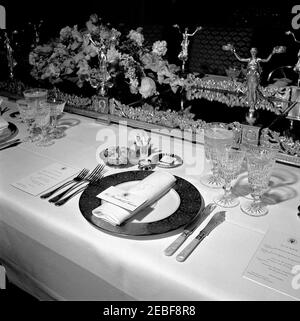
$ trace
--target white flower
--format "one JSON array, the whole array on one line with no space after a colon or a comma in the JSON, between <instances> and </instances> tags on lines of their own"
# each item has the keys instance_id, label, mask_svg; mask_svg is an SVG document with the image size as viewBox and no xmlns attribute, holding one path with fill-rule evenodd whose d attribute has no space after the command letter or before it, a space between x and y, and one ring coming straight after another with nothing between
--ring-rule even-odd
<instances>
[{"instance_id":1,"label":"white flower","mask_svg":"<svg viewBox=\"0 0 300 321\"><path fill-rule=\"evenodd\" d=\"M152 96L152 95L156 94L156 85L154 81L154 80L149 77L144 77L143 79L142 77L141 85L139 89L139 93L141 94L143 98L147 98Z\"/></svg>"},{"instance_id":2,"label":"white flower","mask_svg":"<svg viewBox=\"0 0 300 321\"><path fill-rule=\"evenodd\" d=\"M167 42L165 41L156 41L155 43L154 41L152 48L152 52L160 56L164 56L166 54L167 50Z\"/></svg>"},{"instance_id":3,"label":"white flower","mask_svg":"<svg viewBox=\"0 0 300 321\"><path fill-rule=\"evenodd\" d=\"M138 30L131 30L128 35L128 38L136 42L140 47L142 46L144 41L144 37L141 33L141 28L136 29Z\"/></svg>"},{"instance_id":4,"label":"white flower","mask_svg":"<svg viewBox=\"0 0 300 321\"><path fill-rule=\"evenodd\" d=\"M107 59L108 63L112 63L120 59L121 57L121 53L113 47L109 49L108 48L107 55Z\"/></svg>"}]
</instances>

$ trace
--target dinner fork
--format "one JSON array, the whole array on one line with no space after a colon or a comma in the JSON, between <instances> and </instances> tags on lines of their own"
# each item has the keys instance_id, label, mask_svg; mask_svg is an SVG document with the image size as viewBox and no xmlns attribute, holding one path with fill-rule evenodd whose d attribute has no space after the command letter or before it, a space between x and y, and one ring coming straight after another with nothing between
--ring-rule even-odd
<instances>
[{"instance_id":1,"label":"dinner fork","mask_svg":"<svg viewBox=\"0 0 300 321\"><path fill-rule=\"evenodd\" d=\"M73 183L76 183L81 181L88 175L89 171L89 170L85 168L81 170L78 175L71 180L68 181L63 184L55 189L44 194L40 196L40 198L45 199L51 196L61 189Z\"/></svg>"},{"instance_id":2,"label":"dinner fork","mask_svg":"<svg viewBox=\"0 0 300 321\"><path fill-rule=\"evenodd\" d=\"M62 198L67 194L76 188L85 183L88 183L92 179L100 172L104 169L104 165L102 164L98 164L93 171L81 181L77 183L61 193L54 197L48 200L50 203L54 203L58 201Z\"/></svg>"},{"instance_id":3,"label":"dinner fork","mask_svg":"<svg viewBox=\"0 0 300 321\"><path fill-rule=\"evenodd\" d=\"M97 174L96 172L94 176L90 178L89 183L89 184L80 188L68 196L64 198L63 198L53 204L57 205L55 206L59 206L63 205L72 198L76 195L85 190L90 184L100 181L103 176L105 171L104 170L104 166Z\"/></svg>"}]
</instances>

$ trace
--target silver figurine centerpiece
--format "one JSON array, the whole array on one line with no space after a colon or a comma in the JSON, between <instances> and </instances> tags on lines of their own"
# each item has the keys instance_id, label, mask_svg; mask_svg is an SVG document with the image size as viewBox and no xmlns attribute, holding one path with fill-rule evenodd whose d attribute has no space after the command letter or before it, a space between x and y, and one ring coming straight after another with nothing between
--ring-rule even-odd
<instances>
[{"instance_id":1,"label":"silver figurine centerpiece","mask_svg":"<svg viewBox=\"0 0 300 321\"><path fill-rule=\"evenodd\" d=\"M108 71L107 54L107 50L106 46L102 43L93 40L91 35L87 34L86 36L89 41L93 44L96 49L97 47L98 65L98 71L97 77L90 77L88 80L90 84L93 88L97 89L100 96L104 97L106 95L107 89L111 84L109 83L110 77L110 75Z\"/></svg>"},{"instance_id":2,"label":"silver figurine centerpiece","mask_svg":"<svg viewBox=\"0 0 300 321\"><path fill-rule=\"evenodd\" d=\"M274 47L272 51L268 57L264 59L257 57L257 48L251 48L250 52L251 56L248 58L241 58L237 53L235 47L231 44L221 46L223 50L232 52L239 61L247 63L246 74L246 99L249 106L249 113L247 116L247 120L250 125L253 125L255 121L254 113L259 100L268 100L264 96L260 89L260 83L262 71L261 63L269 62L274 54L284 53L286 51L286 47L282 46L278 46Z\"/></svg>"},{"instance_id":3,"label":"silver figurine centerpiece","mask_svg":"<svg viewBox=\"0 0 300 321\"><path fill-rule=\"evenodd\" d=\"M17 63L14 57L13 49L11 44L11 40L6 31L4 33L4 41L6 52L7 59L9 70L9 77L12 81L14 78L14 69L17 64ZM14 30L13 35L17 33L17 31L15 31Z\"/></svg>"},{"instance_id":4,"label":"silver figurine centerpiece","mask_svg":"<svg viewBox=\"0 0 300 321\"><path fill-rule=\"evenodd\" d=\"M300 82L300 49L298 52L298 60L296 64L293 69L294 71L298 73L298 80L297 85L299 88ZM297 40L293 32L289 31L288 32L287 30L286 35L292 35L293 38L295 43L300 43L300 41Z\"/></svg>"},{"instance_id":5,"label":"silver figurine centerpiece","mask_svg":"<svg viewBox=\"0 0 300 321\"><path fill-rule=\"evenodd\" d=\"M181 31L181 29L178 24L176 24L172 26L180 31L179 32L182 36L181 46L181 50L178 56L178 57L182 62L182 64L181 69L184 74L185 70L185 65L188 59L188 49L190 41L189 38L194 36L194 35L203 28L200 26L197 27L194 32L190 33L188 32L188 28L185 28L184 32Z\"/></svg>"},{"instance_id":6,"label":"silver figurine centerpiece","mask_svg":"<svg viewBox=\"0 0 300 321\"><path fill-rule=\"evenodd\" d=\"M181 50L178 56L178 58L182 61L181 68L182 75L184 78L185 68L186 63L188 60L188 49L190 41L189 38L194 36L194 35L203 28L200 26L197 27L194 32L190 33L189 32L187 27L182 31L178 24L176 24L172 26L177 29L182 36L181 46ZM185 111L184 110L184 98L182 92L181 94L181 100L180 104L181 112Z\"/></svg>"}]
</instances>

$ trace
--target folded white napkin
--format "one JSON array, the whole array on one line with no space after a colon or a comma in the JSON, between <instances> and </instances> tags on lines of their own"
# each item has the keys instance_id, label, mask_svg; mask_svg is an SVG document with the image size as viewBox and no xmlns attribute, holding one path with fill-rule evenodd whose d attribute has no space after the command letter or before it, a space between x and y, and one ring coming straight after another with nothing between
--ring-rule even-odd
<instances>
[{"instance_id":1,"label":"folded white napkin","mask_svg":"<svg viewBox=\"0 0 300 321\"><path fill-rule=\"evenodd\" d=\"M147 199L145 203L144 203L134 211L130 211L111 203L107 202L103 202L98 208L94 209L92 213L97 217L102 219L114 225L119 225L134 215L139 211L145 207L150 205L161 197L167 192L169 191L174 184L176 180L174 176L167 172L161 171L156 171L138 183L133 187L129 189L130 193L133 193Z\"/></svg>"},{"instance_id":2,"label":"folded white napkin","mask_svg":"<svg viewBox=\"0 0 300 321\"><path fill-rule=\"evenodd\" d=\"M0 116L0 130L2 130L8 127L8 123L4 118Z\"/></svg>"}]
</instances>

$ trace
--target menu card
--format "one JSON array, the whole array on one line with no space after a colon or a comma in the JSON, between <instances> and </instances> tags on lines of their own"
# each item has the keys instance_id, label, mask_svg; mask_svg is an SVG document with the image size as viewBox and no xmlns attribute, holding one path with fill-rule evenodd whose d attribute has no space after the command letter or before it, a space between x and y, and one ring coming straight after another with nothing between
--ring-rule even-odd
<instances>
[{"instance_id":1,"label":"menu card","mask_svg":"<svg viewBox=\"0 0 300 321\"><path fill-rule=\"evenodd\" d=\"M299 300L300 300L300 235L291 235L280 232L279 231L271 230L265 236L243 275L244 277L253 281Z\"/></svg>"},{"instance_id":2,"label":"menu card","mask_svg":"<svg viewBox=\"0 0 300 321\"><path fill-rule=\"evenodd\" d=\"M55 163L51 165L38 171L33 173L26 177L18 181L11 184L11 185L32 195L36 196L56 185L71 177L79 172L79 170L63 164Z\"/></svg>"}]
</instances>

